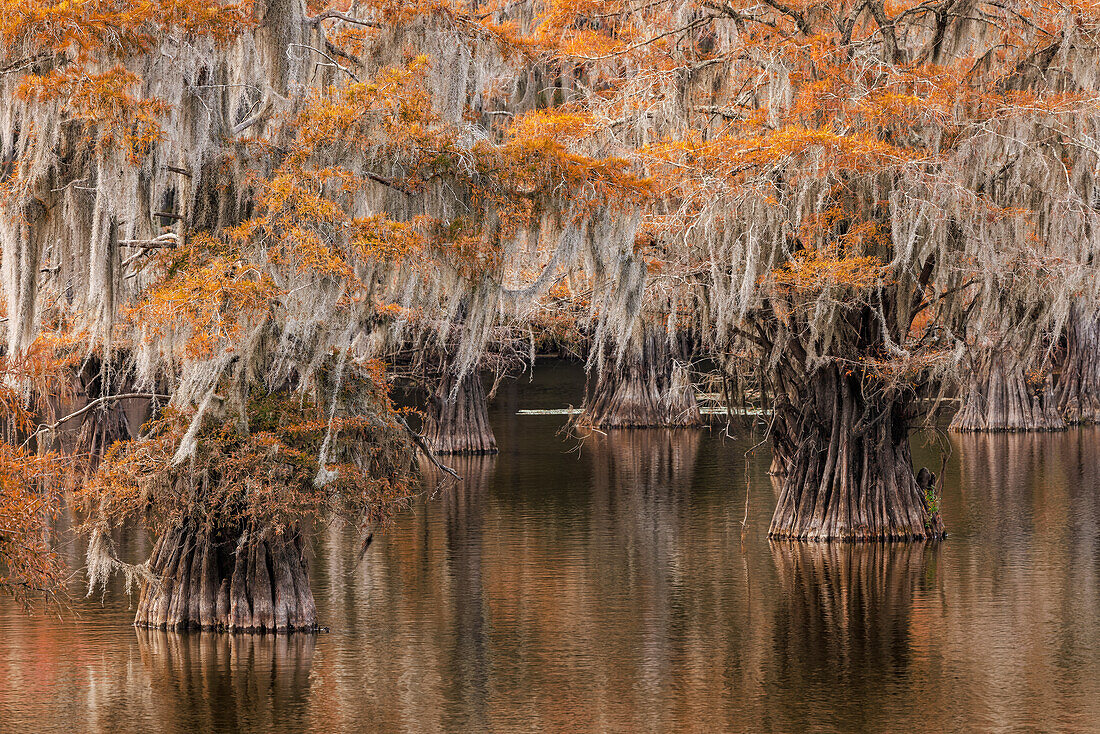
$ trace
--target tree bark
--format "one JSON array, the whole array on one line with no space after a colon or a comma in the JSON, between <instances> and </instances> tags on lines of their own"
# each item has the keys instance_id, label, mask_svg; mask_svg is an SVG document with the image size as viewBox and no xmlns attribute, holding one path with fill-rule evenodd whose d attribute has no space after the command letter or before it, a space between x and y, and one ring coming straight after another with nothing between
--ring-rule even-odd
<instances>
[{"instance_id":1,"label":"tree bark","mask_svg":"<svg viewBox=\"0 0 1100 734\"><path fill-rule=\"evenodd\" d=\"M274 531L215 533L189 522L164 534L157 542L149 565L154 580L143 582L134 624L140 627L174 630L198 629L237 632L284 632L317 630L316 610L309 584L307 563L303 553L300 532L292 529L278 535Z\"/></svg>"},{"instance_id":2,"label":"tree bark","mask_svg":"<svg viewBox=\"0 0 1100 734\"><path fill-rule=\"evenodd\" d=\"M1100 316L1095 315L1087 316L1075 308L1069 320L1066 332L1065 347L1055 388L1054 403L1067 424L1087 424L1100 423Z\"/></svg>"},{"instance_id":3,"label":"tree bark","mask_svg":"<svg viewBox=\"0 0 1100 734\"><path fill-rule=\"evenodd\" d=\"M772 459L767 473L772 476L777 477L781 477L786 476L789 472L790 459L784 453L781 445L777 442L773 442L773 446Z\"/></svg>"},{"instance_id":4,"label":"tree bark","mask_svg":"<svg viewBox=\"0 0 1100 734\"><path fill-rule=\"evenodd\" d=\"M1065 430L1066 425L1055 405L1051 379L1047 377L1037 386L1030 383L1022 367L1006 365L1004 357L992 357L987 368L973 375L964 395L961 407L952 420L949 429L958 432L1047 431Z\"/></svg>"},{"instance_id":5,"label":"tree bark","mask_svg":"<svg viewBox=\"0 0 1100 734\"><path fill-rule=\"evenodd\" d=\"M837 366L821 368L810 377L808 393L798 419L793 422L795 451L791 456L769 532L769 537L803 540L896 540L941 539L945 534L935 498L934 478L925 470L919 480L912 467L908 434L909 406L895 401L880 406L866 401L859 377L842 374Z\"/></svg>"},{"instance_id":6,"label":"tree bark","mask_svg":"<svg viewBox=\"0 0 1100 734\"><path fill-rule=\"evenodd\" d=\"M456 387L455 377L448 371L441 380L436 392L429 401L424 433L425 439L436 454L497 454L496 440L488 419L487 397L479 375L475 371L465 375Z\"/></svg>"},{"instance_id":7,"label":"tree bark","mask_svg":"<svg viewBox=\"0 0 1100 734\"><path fill-rule=\"evenodd\" d=\"M644 332L641 345L631 349L619 364L615 365L600 375L586 402L585 415L591 424L601 429L624 428L689 427L703 424L693 387L683 364L677 360L666 338L647 328Z\"/></svg>"}]
</instances>

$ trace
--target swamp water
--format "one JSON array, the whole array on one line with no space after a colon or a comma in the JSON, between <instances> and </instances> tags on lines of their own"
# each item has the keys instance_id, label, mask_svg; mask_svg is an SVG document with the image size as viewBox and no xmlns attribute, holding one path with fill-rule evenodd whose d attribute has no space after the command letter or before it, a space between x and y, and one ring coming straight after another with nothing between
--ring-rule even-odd
<instances>
[{"instance_id":1,"label":"swamp water","mask_svg":"<svg viewBox=\"0 0 1100 734\"><path fill-rule=\"evenodd\" d=\"M599 436L575 452L575 442L558 433L564 417L515 413L580 403L576 367L539 368L536 380L503 387L492 409L500 456L451 460L467 481L417 502L357 560L361 540L344 527L322 528L313 540L313 583L321 621L331 634L257 637L135 630L128 600L117 586L102 599L78 600L68 617L26 615L7 599L0 600L0 732L387 731L613 732L720 731L1100 731L1100 429L1046 435L953 436L942 508L950 538L937 545L829 545L769 543L766 534L777 491L767 473L769 452L744 457L759 436L724 437L720 431L631 431ZM915 460L937 470L940 460L914 435ZM134 557L149 551L148 537L124 537L123 551ZM748 522L741 542L748 486Z\"/></svg>"}]
</instances>

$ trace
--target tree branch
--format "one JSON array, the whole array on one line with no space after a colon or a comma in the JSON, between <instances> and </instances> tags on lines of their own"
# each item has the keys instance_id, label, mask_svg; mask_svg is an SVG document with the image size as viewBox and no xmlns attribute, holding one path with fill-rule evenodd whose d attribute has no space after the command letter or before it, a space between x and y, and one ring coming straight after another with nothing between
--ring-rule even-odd
<instances>
[{"instance_id":1,"label":"tree branch","mask_svg":"<svg viewBox=\"0 0 1100 734\"><path fill-rule=\"evenodd\" d=\"M812 28L806 19L804 14L784 5L776 0L763 0L764 4L769 6L794 20L797 26L802 33L807 36L813 35Z\"/></svg>"},{"instance_id":2,"label":"tree branch","mask_svg":"<svg viewBox=\"0 0 1100 734\"><path fill-rule=\"evenodd\" d=\"M344 72L350 76L357 82L360 81L359 77L349 69L338 62L331 56L313 46L295 43L290 43L288 48L296 47L310 50L314 52L328 60L330 65L339 70Z\"/></svg>"},{"instance_id":3,"label":"tree branch","mask_svg":"<svg viewBox=\"0 0 1100 734\"><path fill-rule=\"evenodd\" d=\"M397 183L392 180L375 173L367 171L364 175L371 180L399 191L407 195L412 196L415 192Z\"/></svg>"},{"instance_id":4,"label":"tree branch","mask_svg":"<svg viewBox=\"0 0 1100 734\"><path fill-rule=\"evenodd\" d=\"M348 23L376 29L384 29L385 25L376 21L371 21L357 18L332 9L328 9L320 13L316 16L306 18L306 22L310 25L316 27L326 20L339 20Z\"/></svg>"},{"instance_id":5,"label":"tree branch","mask_svg":"<svg viewBox=\"0 0 1100 734\"><path fill-rule=\"evenodd\" d=\"M186 169L180 167L169 165L162 166L164 169L184 176L188 178L192 178L192 173Z\"/></svg>"},{"instance_id":6,"label":"tree branch","mask_svg":"<svg viewBox=\"0 0 1100 734\"><path fill-rule=\"evenodd\" d=\"M170 395L154 393L126 393L123 394L103 396L87 403L86 405L53 423L39 426L28 440L42 433L53 431L65 423L86 413L107 402L128 399L140 399L172 398Z\"/></svg>"},{"instance_id":7,"label":"tree branch","mask_svg":"<svg viewBox=\"0 0 1100 734\"><path fill-rule=\"evenodd\" d=\"M232 128L231 133L234 136L240 135L244 131L265 119L273 106L273 94L270 89L266 89L264 95L263 100L260 108L257 112L243 120Z\"/></svg>"},{"instance_id":8,"label":"tree branch","mask_svg":"<svg viewBox=\"0 0 1100 734\"><path fill-rule=\"evenodd\" d=\"M425 455L434 466L445 473L450 475L460 481L463 479L455 470L441 463L435 455L424 439L422 435L414 432L401 415L395 415L396 419L408 433L413 440L415 444Z\"/></svg>"}]
</instances>

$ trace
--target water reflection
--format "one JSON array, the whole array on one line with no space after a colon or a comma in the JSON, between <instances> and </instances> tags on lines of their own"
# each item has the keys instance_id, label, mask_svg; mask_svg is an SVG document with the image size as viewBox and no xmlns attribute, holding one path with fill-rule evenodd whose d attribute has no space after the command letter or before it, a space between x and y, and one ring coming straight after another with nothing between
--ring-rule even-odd
<instances>
[{"instance_id":1,"label":"water reflection","mask_svg":"<svg viewBox=\"0 0 1100 734\"><path fill-rule=\"evenodd\" d=\"M953 454L958 457L961 474L961 485L970 495L970 504L981 507L984 514L981 524L984 533L1021 537L1031 534L1038 527L1052 529L1065 526L1067 503L1066 491L1071 488L1067 471L1078 471L1082 457L1068 434L1036 433L999 433L995 434L951 434Z\"/></svg>"},{"instance_id":2,"label":"water reflection","mask_svg":"<svg viewBox=\"0 0 1100 734\"><path fill-rule=\"evenodd\" d=\"M675 676L683 646L685 546L691 534L685 533L690 508L689 495L703 431L696 429L651 429L643 430L615 430L589 437L584 445L592 464L591 533L610 541L601 562L591 565L599 572L588 582L595 585L590 594L595 599L622 597L639 618L621 657L601 659L602 675L626 694L617 701L604 701L604 705L634 704L619 715L634 719L635 725L661 720L668 684ZM616 634L617 614L606 619L601 635Z\"/></svg>"},{"instance_id":3,"label":"water reflection","mask_svg":"<svg viewBox=\"0 0 1100 734\"><path fill-rule=\"evenodd\" d=\"M451 458L450 463L463 480L448 487L443 493L442 506L446 536L446 561L449 573L454 582L454 591L461 603L456 605L452 644L448 648L447 668L455 673L446 679L444 694L448 702L446 710L464 712L461 722L451 721L465 730L485 730L489 722L487 707L490 672L487 610L483 593L484 585L482 562L485 540L485 503L496 462L496 456L461 456Z\"/></svg>"},{"instance_id":4,"label":"water reflection","mask_svg":"<svg viewBox=\"0 0 1100 734\"><path fill-rule=\"evenodd\" d=\"M706 430L611 432L576 445L558 434L558 418L514 416L517 407L549 407L545 392L534 405L514 389L502 392L509 414L493 416L501 455L449 459L464 479L417 503L391 526L378 529L365 555L359 533L336 524L317 528L311 566L319 612L331 635L262 638L134 632L126 599L118 592L86 603L77 622L28 616L0 601L0 731L249 731L514 732L1100 730L1100 430L1043 436L956 436L945 479L943 511L952 536L936 545L771 544L765 536L775 499L766 454L745 458L760 436L730 439ZM939 458L917 438L916 463L939 467ZM118 538L120 547L141 550L149 539L135 534ZM742 541L747 489L750 508Z\"/></svg>"},{"instance_id":5,"label":"water reflection","mask_svg":"<svg viewBox=\"0 0 1100 734\"><path fill-rule=\"evenodd\" d=\"M1096 687L1100 676L1100 625L1096 611L1100 608L1100 470L1095 459L1100 449L1100 429L1088 428L1057 434L1006 434L952 437L955 450L959 457L963 507L973 539L964 557L961 548L948 546L958 569L945 587L943 604L968 612L964 616L943 609L945 645L974 682L973 707L990 726L1009 727L1013 721L1006 708L1032 722L1055 721L1049 725L1072 730L1095 730L1100 720L1100 698Z\"/></svg>"},{"instance_id":6,"label":"water reflection","mask_svg":"<svg viewBox=\"0 0 1100 734\"><path fill-rule=\"evenodd\" d=\"M181 731L305 730L309 721L309 702L311 698L311 669L317 636L312 634L278 635L236 635L208 632L179 633L135 628L136 642L145 671L152 706L156 711L172 712L171 727Z\"/></svg>"},{"instance_id":7,"label":"water reflection","mask_svg":"<svg viewBox=\"0 0 1100 734\"><path fill-rule=\"evenodd\" d=\"M880 543L805 543L770 541L771 552L778 573L781 598L774 611L774 657L769 667L770 691L778 697L784 691L801 690L802 695L789 701L785 713L790 725L811 726L815 721L865 725L859 710L874 711L889 694L890 687L912 678L911 661L914 647L929 641L913 639L935 634L914 612L914 598L935 588L939 543L888 544ZM837 690L844 690L843 700L836 697Z\"/></svg>"}]
</instances>

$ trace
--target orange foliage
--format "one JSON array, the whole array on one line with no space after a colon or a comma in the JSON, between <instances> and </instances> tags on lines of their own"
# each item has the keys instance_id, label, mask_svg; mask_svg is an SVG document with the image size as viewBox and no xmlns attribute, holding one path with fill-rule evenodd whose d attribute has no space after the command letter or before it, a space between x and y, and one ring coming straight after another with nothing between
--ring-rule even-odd
<instances>
[{"instance_id":1,"label":"orange foliage","mask_svg":"<svg viewBox=\"0 0 1100 734\"><path fill-rule=\"evenodd\" d=\"M32 437L41 407L33 397L61 393L57 382L64 360L53 358L45 344L37 343L28 353L19 357L0 356L0 452L0 591L9 593L25 603L38 594L51 594L57 591L63 578L64 565L50 542L49 523L56 518L60 507L60 482L65 464L53 453L37 450Z\"/></svg>"},{"instance_id":2,"label":"orange foliage","mask_svg":"<svg viewBox=\"0 0 1100 734\"><path fill-rule=\"evenodd\" d=\"M151 289L144 301L130 309L128 317L145 329L147 339L176 336L185 339L185 356L195 359L209 358L218 350L232 351L244 324L265 317L278 293L269 276L244 256L238 240L246 236L248 228L238 228L221 240L207 235L196 235L182 252L168 251L158 259L166 274L159 284Z\"/></svg>"},{"instance_id":3,"label":"orange foliage","mask_svg":"<svg viewBox=\"0 0 1100 734\"><path fill-rule=\"evenodd\" d=\"M141 293L125 306L130 331L167 344L179 362L235 353L249 328L273 318L296 284L330 284L349 323L448 321L428 303L411 308L376 297L376 282L403 269L427 277L448 270L463 286L535 282L544 251L526 260L513 254L549 218L578 225L599 211L645 215L632 255L645 265L654 302L687 302L669 295L702 291L714 262L710 243L689 239L699 221L746 202L776 221L765 264L744 280L779 318L826 292L840 313L893 289L911 286L917 304L938 292L926 283L910 286L922 263L897 268L888 204L853 192L869 180L887 189L892 176L943 182L943 166L977 134L1007 119L1064 118L1098 107L1096 95L1077 89L1033 89L1020 80L1055 36L1073 27L1084 38L1100 29L1100 2L1035 0L987 13L999 21L987 54L950 56L932 47L908 54L891 47L890 24L933 13L924 2L896 0L880 3L730 0L670 3L611 0L539 0L520 12L507 0L368 0L333 3L313 0L320 61L309 78L314 88L271 103L278 111L242 138L209 141L211 166L239 164L247 180L238 181L247 214L214 232L179 230L178 246L150 254ZM194 412L176 409L156 416L143 438L113 447L83 497L102 501L110 518L139 517L156 486L157 511L167 518L191 509L176 501L185 488L209 519L284 524L331 510L374 520L409 491L407 462L381 364L355 366L356 409L371 410L382 423L294 394L289 381L268 393L250 392L242 426L202 422L193 476L170 465ZM98 153L120 151L132 165L169 167L157 156L172 110L134 70L164 39L207 39L222 47L257 27L254 3L217 0L0 0L0 46L7 54L0 74L20 73L19 100L33 107L54 106ZM57 396L58 384L26 386L57 369L72 369L76 327L63 324L43 337L0 386L8 443L0 443L0 498L0 531L29 544L34 518L49 516L50 501L22 476L53 477L52 459L19 449L13 437L33 433L40 417L26 405L26 393ZM457 120L433 106L435 61L415 50L415 32L441 28L493 50L521 78L544 85L518 109L496 109L510 98L507 73ZM596 275L561 267L530 319L542 344L581 343L583 320L606 313L594 294ZM974 219L1020 222L1023 241L1005 263L1053 280L1058 264L1045 261L1034 210L1000 205L988 189L972 190ZM936 346L897 360L881 351L860 355L860 365L881 375L914 375L938 364L944 353ZM924 306L896 341L918 342L935 327L936 310ZM15 568L35 589L53 576L48 552L41 567ZM814 183L815 201L792 215L791 191ZM0 184L7 191L20 184L22 161L13 161ZM343 441L333 457L320 455L330 427ZM336 490L315 487L314 478L339 467ZM1076 151L1057 153L1066 174L1081 170ZM374 42L392 42L395 28L410 35L375 55ZM373 207L381 191L403 204ZM445 196L447 208L424 204Z\"/></svg>"},{"instance_id":4,"label":"orange foliage","mask_svg":"<svg viewBox=\"0 0 1100 734\"><path fill-rule=\"evenodd\" d=\"M771 274L771 282L781 291L788 291L800 295L815 295L829 289L839 289L843 291L865 291L882 287L889 282L888 272L880 260L872 256L844 256L834 252L814 250L796 255Z\"/></svg>"},{"instance_id":5,"label":"orange foliage","mask_svg":"<svg viewBox=\"0 0 1100 734\"><path fill-rule=\"evenodd\" d=\"M0 5L0 48L23 48L29 56L75 49L119 56L134 54L149 50L161 34L171 31L180 32L189 37L208 36L220 42L226 42L252 24L251 2L229 3L217 0L65 0L58 2L45 2L41 0L1 0Z\"/></svg>"},{"instance_id":6,"label":"orange foliage","mask_svg":"<svg viewBox=\"0 0 1100 734\"><path fill-rule=\"evenodd\" d=\"M85 123L89 132L95 130L98 134L94 144L100 149L106 149L122 144L132 162L137 162L162 135L157 119L167 113L168 105L158 100L141 99L130 94L130 90L138 81L138 77L120 65L101 73L90 72L81 64L73 64L45 75L27 77L20 86L19 94L23 99L38 103L61 99L63 105L61 112L71 120Z\"/></svg>"},{"instance_id":7,"label":"orange foliage","mask_svg":"<svg viewBox=\"0 0 1100 734\"><path fill-rule=\"evenodd\" d=\"M55 457L48 455L41 456L15 445L0 442L0 591L7 592L26 602L35 594L56 592L62 580L63 563L49 542L49 522L56 517L59 509L59 496L54 485L60 480L60 465Z\"/></svg>"},{"instance_id":8,"label":"orange foliage","mask_svg":"<svg viewBox=\"0 0 1100 734\"><path fill-rule=\"evenodd\" d=\"M206 420L198 434L199 447L194 463L177 470L170 461L193 417L170 408L146 427L144 438L114 445L103 460L94 481L79 489L76 496L100 508L101 518L116 522L152 513L161 527L175 527L185 519L198 520L215 528L247 524L280 530L313 518L340 517L360 527L388 520L394 507L407 500L413 487L412 457L390 401L382 364L370 362L348 367L343 395L353 394L373 411L371 416L353 415L284 391L270 392L257 387L251 391L246 411L248 425ZM334 473L332 481L322 486L314 482L321 469ZM331 428L334 437L326 450L326 436ZM326 372L334 368L331 358L324 367Z\"/></svg>"}]
</instances>

